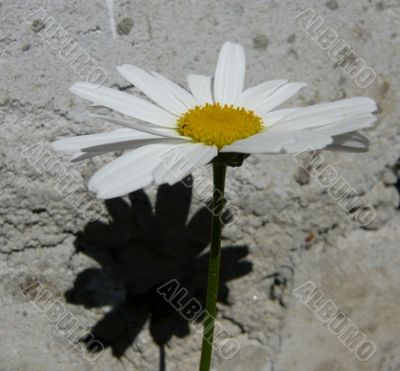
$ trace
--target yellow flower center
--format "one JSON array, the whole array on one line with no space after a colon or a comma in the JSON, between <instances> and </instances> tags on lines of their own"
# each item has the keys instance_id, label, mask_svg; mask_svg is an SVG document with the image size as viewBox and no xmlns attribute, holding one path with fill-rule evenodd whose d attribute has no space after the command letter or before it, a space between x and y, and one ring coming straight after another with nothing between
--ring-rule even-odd
<instances>
[{"instance_id":1,"label":"yellow flower center","mask_svg":"<svg viewBox=\"0 0 400 371\"><path fill-rule=\"evenodd\" d=\"M216 145L219 149L240 139L244 139L261 131L263 126L262 119L252 111L237 107L225 105L223 106L218 103L213 104L207 104L203 106L197 106L184 113L177 121L178 130L181 135L193 138L195 142L199 142L211 145Z\"/></svg>"}]
</instances>

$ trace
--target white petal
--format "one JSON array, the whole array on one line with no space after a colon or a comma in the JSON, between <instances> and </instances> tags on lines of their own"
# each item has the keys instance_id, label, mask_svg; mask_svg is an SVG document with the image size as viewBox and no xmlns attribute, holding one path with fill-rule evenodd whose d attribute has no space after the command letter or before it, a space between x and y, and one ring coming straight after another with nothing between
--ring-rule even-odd
<instances>
[{"instance_id":1,"label":"white petal","mask_svg":"<svg viewBox=\"0 0 400 371\"><path fill-rule=\"evenodd\" d=\"M94 146L87 147L82 149L83 152L101 152L118 151L122 151L139 148L145 146L153 144L177 144L177 139L168 138L164 138L158 137L159 138L154 138L127 140L116 143L107 143ZM187 143L187 140L181 140L180 143Z\"/></svg>"},{"instance_id":2,"label":"white petal","mask_svg":"<svg viewBox=\"0 0 400 371\"><path fill-rule=\"evenodd\" d=\"M245 107L251 110L255 110L264 104L267 98L281 86L287 83L287 80L271 80L273 81L268 81L261 84L257 86L249 88L242 92L238 100L237 105Z\"/></svg>"},{"instance_id":3,"label":"white petal","mask_svg":"<svg viewBox=\"0 0 400 371\"><path fill-rule=\"evenodd\" d=\"M132 65L123 65L116 68L122 76L128 81L140 90L147 96L156 103L170 112L176 115L180 115L187 110L187 107L168 90L161 81L148 72Z\"/></svg>"},{"instance_id":4,"label":"white petal","mask_svg":"<svg viewBox=\"0 0 400 371\"><path fill-rule=\"evenodd\" d=\"M245 70L245 56L243 48L237 44L226 42L223 46L220 52L215 74L214 89L214 93L215 101L223 104L231 104L235 105L241 94L244 86Z\"/></svg>"},{"instance_id":5,"label":"white petal","mask_svg":"<svg viewBox=\"0 0 400 371\"><path fill-rule=\"evenodd\" d=\"M332 111L336 109L340 110L345 109L352 109L356 111L352 113L360 114L363 113L369 113L375 111L377 108L376 104L374 100L368 97L353 97L331 102L314 105L307 107L303 107L302 112L293 116L300 117L308 117L312 114L317 113L324 113L328 111L332 112Z\"/></svg>"},{"instance_id":6,"label":"white petal","mask_svg":"<svg viewBox=\"0 0 400 371\"><path fill-rule=\"evenodd\" d=\"M332 138L328 135L314 131L301 131L279 132L272 132L268 131L254 135L248 138L237 141L228 146L222 148L221 152L255 153L296 153L306 149L313 150L322 149L333 142Z\"/></svg>"},{"instance_id":7,"label":"white petal","mask_svg":"<svg viewBox=\"0 0 400 371\"><path fill-rule=\"evenodd\" d=\"M161 143L176 143L178 139L167 138L128 129L119 129L112 132L88 135L84 135L61 139L52 143L52 150L76 154L71 159L72 163L103 154L110 151L124 151L130 149L134 149L146 145ZM181 143L187 142L182 136Z\"/></svg>"},{"instance_id":8,"label":"white petal","mask_svg":"<svg viewBox=\"0 0 400 371\"><path fill-rule=\"evenodd\" d=\"M131 150L139 148L145 146L153 144L177 144L176 139L164 138L157 138L153 139L148 139L125 141L120 142L116 143L112 143L102 144L81 149L84 152L75 153L72 157L70 161L72 162L76 162L80 161L104 154L111 151L120 151ZM181 143L185 143L187 141L181 141Z\"/></svg>"},{"instance_id":9,"label":"white petal","mask_svg":"<svg viewBox=\"0 0 400 371\"><path fill-rule=\"evenodd\" d=\"M151 72L156 79L175 97L184 105L186 110L194 107L197 103L194 97L187 91L179 85L163 76L158 73L153 71Z\"/></svg>"},{"instance_id":10,"label":"white petal","mask_svg":"<svg viewBox=\"0 0 400 371\"><path fill-rule=\"evenodd\" d=\"M96 197L100 199L109 199L123 196L130 193L140 189L148 186L152 183L153 179L151 173L147 172L136 178L129 179L129 182L119 184L112 188L102 188L96 193Z\"/></svg>"},{"instance_id":11,"label":"white petal","mask_svg":"<svg viewBox=\"0 0 400 371\"><path fill-rule=\"evenodd\" d=\"M256 153L280 153L282 150L284 145L294 144L296 140L294 136L288 135L285 133L270 133L270 135L266 135L266 133L260 133L245 139L239 140L231 144L224 147L219 151L224 152L228 152L249 153L247 154Z\"/></svg>"},{"instance_id":12,"label":"white petal","mask_svg":"<svg viewBox=\"0 0 400 371\"><path fill-rule=\"evenodd\" d=\"M198 104L199 105L203 105L207 103L214 104L213 93L213 81L212 77L192 74L187 77L189 87Z\"/></svg>"},{"instance_id":13,"label":"white petal","mask_svg":"<svg viewBox=\"0 0 400 371\"><path fill-rule=\"evenodd\" d=\"M295 83L289 83L282 86L276 90L270 95L265 99L262 105L257 106L257 112L260 116L264 116L264 115L283 103L296 94L299 90L308 84L302 83L297 82Z\"/></svg>"},{"instance_id":14,"label":"white petal","mask_svg":"<svg viewBox=\"0 0 400 371\"><path fill-rule=\"evenodd\" d=\"M139 139L143 139L156 138L156 136L151 134L140 132L135 131L130 129L120 129L109 132L96 134L75 136L67 138L63 138L52 143L51 146L53 150L63 152L69 152L73 153L82 151L83 148L88 147L100 145L110 143L116 143L128 140Z\"/></svg>"},{"instance_id":15,"label":"white petal","mask_svg":"<svg viewBox=\"0 0 400 371\"><path fill-rule=\"evenodd\" d=\"M346 146L340 142L341 134L352 132L363 128L370 127L376 121L376 117L371 114L365 114L334 122L329 125L323 126L316 126L301 130L295 130L291 127L292 130L275 130L284 125L279 122L270 128L266 122L267 129L264 132L242 140L237 141L221 150L223 152L262 153L294 153L309 149L314 150L325 148L331 150L344 150L355 152L354 147L360 151L360 147L364 150L369 146L363 141L360 145L359 137L352 137ZM299 112L295 109L294 113L287 115L287 112L279 112L276 117L284 115L282 121L286 121L287 117L291 115L296 116ZM343 111L339 110L335 117L343 118ZM355 110L353 106L353 112L360 112L360 108ZM358 148L356 144L359 144Z\"/></svg>"},{"instance_id":16,"label":"white petal","mask_svg":"<svg viewBox=\"0 0 400 371\"><path fill-rule=\"evenodd\" d=\"M290 108L286 109L278 110L267 113L262 116L263 122L265 127L269 128L269 127L278 123L284 118L293 113L301 109L302 108Z\"/></svg>"},{"instance_id":17,"label":"white petal","mask_svg":"<svg viewBox=\"0 0 400 371\"><path fill-rule=\"evenodd\" d=\"M346 152L357 153L367 152L369 148L370 142L366 136L356 132L352 132L354 133L349 133L333 137L333 143L325 148L325 150L334 151Z\"/></svg>"},{"instance_id":18,"label":"white petal","mask_svg":"<svg viewBox=\"0 0 400 371\"><path fill-rule=\"evenodd\" d=\"M169 127L174 127L176 124L176 117L163 109L133 95L109 88L103 87L99 87L96 85L84 82L80 82L75 84L70 88L71 92L83 98L112 109L123 114L145 121L158 125Z\"/></svg>"},{"instance_id":19,"label":"white petal","mask_svg":"<svg viewBox=\"0 0 400 371\"><path fill-rule=\"evenodd\" d=\"M318 132L314 131L300 131L292 133L296 133L296 143L284 146L284 153L296 153L301 152L307 150L320 150L333 143L333 138L330 136L323 133Z\"/></svg>"},{"instance_id":20,"label":"white petal","mask_svg":"<svg viewBox=\"0 0 400 371\"><path fill-rule=\"evenodd\" d=\"M175 129L171 128L165 128L153 127L146 124L141 123L131 122L108 116L90 114L89 116L95 118L103 120L120 125L126 126L140 132L152 134L159 136L173 138L186 138L178 134Z\"/></svg>"},{"instance_id":21,"label":"white petal","mask_svg":"<svg viewBox=\"0 0 400 371\"><path fill-rule=\"evenodd\" d=\"M152 179L152 172L156 166L160 163L160 156L166 151L170 150L175 145L179 143L179 141L175 144L154 144L142 147L124 154L115 160L107 164L93 175L89 182L89 189L97 193L98 197L103 198L108 198L117 197L139 189L146 185L151 183Z\"/></svg>"},{"instance_id":22,"label":"white petal","mask_svg":"<svg viewBox=\"0 0 400 371\"><path fill-rule=\"evenodd\" d=\"M336 122L327 126L319 127L312 130L324 133L333 136L341 135L342 134L351 132L362 129L371 127L377 119L377 117L371 114L367 114Z\"/></svg>"},{"instance_id":23,"label":"white petal","mask_svg":"<svg viewBox=\"0 0 400 371\"><path fill-rule=\"evenodd\" d=\"M376 110L376 104L372 99L364 97L356 97L333 102L320 104L302 108L292 114L287 116L271 129L275 131L292 130L298 130L328 125L340 121L348 119L352 117L368 114Z\"/></svg>"},{"instance_id":24,"label":"white petal","mask_svg":"<svg viewBox=\"0 0 400 371\"><path fill-rule=\"evenodd\" d=\"M199 143L190 143L188 144L180 145L173 148L171 151L164 154L161 164L157 166L153 173L154 180L159 184L166 183L172 185L184 178L185 176L194 171L195 168L206 164L219 154L215 146L209 146Z\"/></svg>"}]
</instances>

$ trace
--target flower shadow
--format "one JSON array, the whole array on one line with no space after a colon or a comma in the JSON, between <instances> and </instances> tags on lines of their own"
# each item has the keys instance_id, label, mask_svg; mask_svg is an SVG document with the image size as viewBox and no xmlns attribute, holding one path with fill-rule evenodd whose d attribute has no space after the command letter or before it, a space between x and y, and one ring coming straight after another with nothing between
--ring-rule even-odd
<instances>
[{"instance_id":1,"label":"flower shadow","mask_svg":"<svg viewBox=\"0 0 400 371\"><path fill-rule=\"evenodd\" d=\"M188 290L187 298L196 298L204 308L208 263L208 247L210 239L211 214L207 207L202 207L188 220L192 194L192 180L189 176L185 181L172 186L163 185L158 190L154 210L147 196L142 190L129 194L129 203L120 197L106 201L106 207L110 215L110 222L106 223L98 221L88 223L82 232L78 234L75 243L76 250L96 260L101 268L88 268L77 275L73 288L64 293L68 302L88 308L99 308L107 305L112 308L91 328L91 334L105 346L111 348L114 356L121 359L148 322L151 336L160 349L160 371L165 369L165 358L164 347L173 336L182 338L190 334L190 323L182 317L180 313L157 292L157 288L173 279L179 281L180 285ZM221 260L221 276L218 301L229 306L229 289L226 283L252 272L252 263L245 259L249 252L246 246L229 246L223 248ZM86 345L90 348L89 340Z\"/></svg>"}]
</instances>

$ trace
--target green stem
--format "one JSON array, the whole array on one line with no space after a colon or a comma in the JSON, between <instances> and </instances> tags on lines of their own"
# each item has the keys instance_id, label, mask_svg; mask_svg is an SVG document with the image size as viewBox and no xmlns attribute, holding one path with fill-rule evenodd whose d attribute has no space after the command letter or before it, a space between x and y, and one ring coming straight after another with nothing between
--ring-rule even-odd
<instances>
[{"instance_id":1,"label":"green stem","mask_svg":"<svg viewBox=\"0 0 400 371\"><path fill-rule=\"evenodd\" d=\"M217 312L217 302L219 282L221 247L222 216L224 205L224 194L226 167L225 163L213 163L213 176L214 184L212 210L211 243L209 262L208 280L206 304L206 309L200 365L199 371L210 371L214 332L215 320Z\"/></svg>"}]
</instances>

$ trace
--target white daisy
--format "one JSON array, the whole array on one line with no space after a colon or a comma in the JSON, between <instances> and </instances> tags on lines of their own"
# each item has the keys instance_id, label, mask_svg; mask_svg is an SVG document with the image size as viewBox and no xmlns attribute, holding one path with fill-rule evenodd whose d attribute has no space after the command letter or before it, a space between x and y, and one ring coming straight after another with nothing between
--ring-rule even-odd
<instances>
[{"instance_id":1,"label":"white daisy","mask_svg":"<svg viewBox=\"0 0 400 371\"><path fill-rule=\"evenodd\" d=\"M272 80L244 90L245 68L245 56L243 48L237 44L226 42L220 52L214 78L201 75L188 75L189 92L156 72L147 72L130 64L117 67L122 76L152 100L155 104L128 93L83 82L74 84L70 89L73 93L97 105L107 107L119 113L145 122L140 122L105 116L93 116L125 127L111 132L60 139L52 144L53 150L74 153L72 160L76 161L99 155L109 151L124 150L124 154L99 170L89 181L89 189L104 199L120 196L146 186L153 182L174 184L197 168L210 162L221 153L265 154L296 153L307 149L314 150L326 149L357 152L368 150L368 139L355 131L371 126L377 119L372 113L376 110L376 103L368 97L357 97L305 107L274 110L307 84L282 80ZM161 159L172 150L177 151L185 160L185 164L169 168Z\"/></svg>"}]
</instances>

